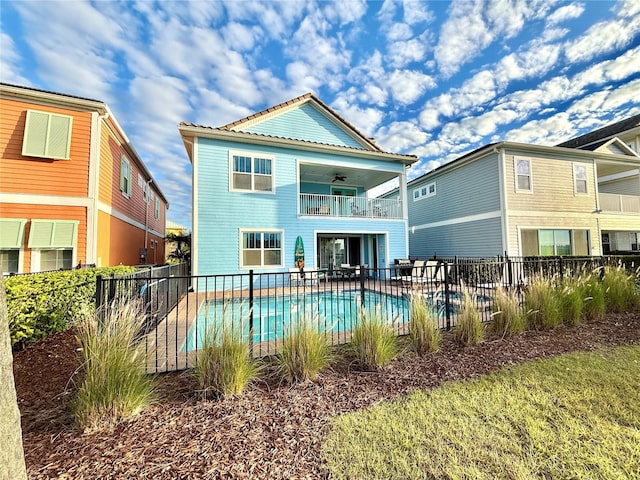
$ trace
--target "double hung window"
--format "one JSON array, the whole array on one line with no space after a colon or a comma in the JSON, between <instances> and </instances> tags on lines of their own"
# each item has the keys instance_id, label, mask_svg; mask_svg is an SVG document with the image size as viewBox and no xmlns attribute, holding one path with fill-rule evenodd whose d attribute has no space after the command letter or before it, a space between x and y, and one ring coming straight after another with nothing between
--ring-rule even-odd
<instances>
[{"instance_id":1,"label":"double hung window","mask_svg":"<svg viewBox=\"0 0 640 480\"><path fill-rule=\"evenodd\" d=\"M532 185L531 162L529 159L517 158L515 159L516 179L516 191L532 191Z\"/></svg>"},{"instance_id":2,"label":"double hung window","mask_svg":"<svg viewBox=\"0 0 640 480\"><path fill-rule=\"evenodd\" d=\"M241 245L241 268L256 268L279 267L283 267L282 239L283 235L283 231L273 231L243 230L240 235Z\"/></svg>"},{"instance_id":3,"label":"double hung window","mask_svg":"<svg viewBox=\"0 0 640 480\"><path fill-rule=\"evenodd\" d=\"M120 180L120 190L126 197L130 197L132 192L132 172L131 165L128 159L123 155L121 157Z\"/></svg>"},{"instance_id":4,"label":"double hung window","mask_svg":"<svg viewBox=\"0 0 640 480\"><path fill-rule=\"evenodd\" d=\"M586 165L577 163L574 166L574 192L578 193L587 194L587 169Z\"/></svg>"},{"instance_id":5,"label":"double hung window","mask_svg":"<svg viewBox=\"0 0 640 480\"><path fill-rule=\"evenodd\" d=\"M270 192L274 192L275 186L273 170L274 166L274 160L271 156L265 155L231 153L231 182L230 189L237 191Z\"/></svg>"}]
</instances>

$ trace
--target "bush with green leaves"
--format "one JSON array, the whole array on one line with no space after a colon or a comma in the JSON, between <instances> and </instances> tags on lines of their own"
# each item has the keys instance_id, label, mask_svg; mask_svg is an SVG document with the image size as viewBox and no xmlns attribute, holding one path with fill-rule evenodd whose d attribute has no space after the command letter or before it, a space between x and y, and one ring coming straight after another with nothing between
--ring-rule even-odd
<instances>
[{"instance_id":1,"label":"bush with green leaves","mask_svg":"<svg viewBox=\"0 0 640 480\"><path fill-rule=\"evenodd\" d=\"M515 292L507 290L500 285L496 290L492 310L492 319L489 325L489 329L492 334L500 336L504 338L520 334L524 331L526 324L526 319L521 307L517 296Z\"/></svg>"},{"instance_id":2,"label":"bush with green leaves","mask_svg":"<svg viewBox=\"0 0 640 480\"><path fill-rule=\"evenodd\" d=\"M222 320L209 327L203 341L202 346L197 353L196 364L193 371L199 383L201 395L206 399L241 395L252 380L258 376L260 369L258 365L251 357L249 343L243 337L243 321L235 322L230 320L225 306Z\"/></svg>"},{"instance_id":3,"label":"bush with green leaves","mask_svg":"<svg viewBox=\"0 0 640 480\"><path fill-rule=\"evenodd\" d=\"M315 379L320 371L328 366L333 358L327 336L327 332L323 328L319 316L308 313L300 313L285 329L282 347L276 358L276 364L281 375L290 383L302 382Z\"/></svg>"},{"instance_id":4,"label":"bush with green leaves","mask_svg":"<svg viewBox=\"0 0 640 480\"><path fill-rule=\"evenodd\" d=\"M484 327L482 323L481 315L476 305L476 300L466 289L463 293L463 301L457 318L457 322L452 332L455 340L462 345L466 346L477 345L482 341L484 334Z\"/></svg>"},{"instance_id":5,"label":"bush with green leaves","mask_svg":"<svg viewBox=\"0 0 640 480\"><path fill-rule=\"evenodd\" d=\"M602 282L605 294L605 303L607 312L615 313L619 313L635 309L637 304L636 295L636 276L628 271L620 265L616 266L609 266L605 267L604 276Z\"/></svg>"},{"instance_id":6,"label":"bush with green leaves","mask_svg":"<svg viewBox=\"0 0 640 480\"><path fill-rule=\"evenodd\" d=\"M124 274L134 271L133 267L120 267L96 268L51 272L28 275L13 276L5 279L11 341L14 347L36 342L48 336L65 330L78 319L84 310L95 306L96 275Z\"/></svg>"},{"instance_id":7,"label":"bush with green leaves","mask_svg":"<svg viewBox=\"0 0 640 480\"><path fill-rule=\"evenodd\" d=\"M433 308L426 302L424 297L417 292L413 292L410 296L409 301L409 338L414 349L419 356L423 356L427 354L438 350L441 336L440 330L437 324L437 315Z\"/></svg>"},{"instance_id":8,"label":"bush with green leaves","mask_svg":"<svg viewBox=\"0 0 640 480\"><path fill-rule=\"evenodd\" d=\"M549 330L557 327L560 323L560 298L553 281L551 279L538 276L533 278L526 291L525 296L525 307L528 317L528 324L530 328L537 330Z\"/></svg>"},{"instance_id":9,"label":"bush with green leaves","mask_svg":"<svg viewBox=\"0 0 640 480\"><path fill-rule=\"evenodd\" d=\"M353 329L349 348L355 357L359 368L365 371L376 371L381 369L391 361L398 353L397 337L382 307L379 305L372 309L360 308L358 312L357 322Z\"/></svg>"},{"instance_id":10,"label":"bush with green leaves","mask_svg":"<svg viewBox=\"0 0 640 480\"><path fill-rule=\"evenodd\" d=\"M141 303L136 300L117 300L101 311L85 315L77 324L77 338L81 347L82 365L82 380L72 406L77 424L86 432L111 427L120 419L126 419L136 414L149 404L154 398L154 378L146 374L145 345L136 338L143 326L144 314Z\"/></svg>"}]
</instances>

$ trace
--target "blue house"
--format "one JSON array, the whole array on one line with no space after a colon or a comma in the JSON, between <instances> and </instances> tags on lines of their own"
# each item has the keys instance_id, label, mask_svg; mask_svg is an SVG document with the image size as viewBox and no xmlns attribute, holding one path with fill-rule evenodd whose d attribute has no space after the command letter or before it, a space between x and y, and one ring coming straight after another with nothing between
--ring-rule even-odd
<instances>
[{"instance_id":1,"label":"blue house","mask_svg":"<svg viewBox=\"0 0 640 480\"><path fill-rule=\"evenodd\" d=\"M329 269L346 264L388 267L394 259L408 257L408 217L405 193L394 199L373 198L367 193L373 188L392 179L398 179L401 192L406 192L406 170L418 157L385 152L371 139L366 137L315 96L309 93L218 128L182 122L179 129L193 168L193 207L192 268L195 275L246 273L252 269L258 272L286 271L295 265L294 252L298 235L303 239L305 250L305 269Z\"/></svg>"}]
</instances>

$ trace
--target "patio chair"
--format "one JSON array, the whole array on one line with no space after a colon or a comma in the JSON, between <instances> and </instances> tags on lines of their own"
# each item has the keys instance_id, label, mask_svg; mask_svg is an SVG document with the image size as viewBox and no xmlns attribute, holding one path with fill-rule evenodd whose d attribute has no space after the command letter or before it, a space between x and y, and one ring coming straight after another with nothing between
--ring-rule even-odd
<instances>
[{"instance_id":1,"label":"patio chair","mask_svg":"<svg viewBox=\"0 0 640 480\"><path fill-rule=\"evenodd\" d=\"M409 284L418 283L422 283L425 263L423 260L416 260L413 265L410 275L402 275L398 277L392 277L392 280L401 281L404 285Z\"/></svg>"},{"instance_id":2,"label":"patio chair","mask_svg":"<svg viewBox=\"0 0 640 480\"><path fill-rule=\"evenodd\" d=\"M289 285L292 286L304 285L304 279L300 270L300 268L296 267L292 267L290 268L289 269Z\"/></svg>"},{"instance_id":3,"label":"patio chair","mask_svg":"<svg viewBox=\"0 0 640 480\"><path fill-rule=\"evenodd\" d=\"M318 213L321 215L329 215L330 213L330 209L329 205L325 204L319 206Z\"/></svg>"},{"instance_id":4,"label":"patio chair","mask_svg":"<svg viewBox=\"0 0 640 480\"><path fill-rule=\"evenodd\" d=\"M437 287L443 283L444 283L450 272L451 265L442 263L434 260L429 260L425 266L423 278L420 282L424 285Z\"/></svg>"}]
</instances>

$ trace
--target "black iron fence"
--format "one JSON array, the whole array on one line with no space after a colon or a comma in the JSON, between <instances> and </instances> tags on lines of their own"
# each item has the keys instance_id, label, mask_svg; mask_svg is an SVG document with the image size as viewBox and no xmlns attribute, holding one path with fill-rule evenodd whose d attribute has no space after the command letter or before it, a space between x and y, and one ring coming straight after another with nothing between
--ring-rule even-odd
<instances>
[{"instance_id":1,"label":"black iron fence","mask_svg":"<svg viewBox=\"0 0 640 480\"><path fill-rule=\"evenodd\" d=\"M117 277L98 277L96 288L96 303L98 307L118 297L137 298L144 304L146 313L145 330L140 334L147 351L147 368L150 373L186 369L194 364L196 353L212 330L218 328L238 328L249 343L253 356L265 356L275 354L288 330L300 315L310 316L326 332L331 344L346 344L362 310L377 311L392 325L398 335L408 334L409 304L412 295L418 296L431 308L441 329L451 329L456 323L466 292L470 295L485 322L490 322L495 289L499 286L518 292L521 296L530 280L536 276L564 276L577 274L621 262L619 257L553 258L549 257L521 258L496 257L492 258L461 258L413 259L390 268L376 269L359 266L345 267L333 270L313 270L257 273L253 271L241 274L206 276L187 276L185 266L171 266L164 269L151 269ZM624 257L630 270L638 265L639 258Z\"/></svg>"}]
</instances>

